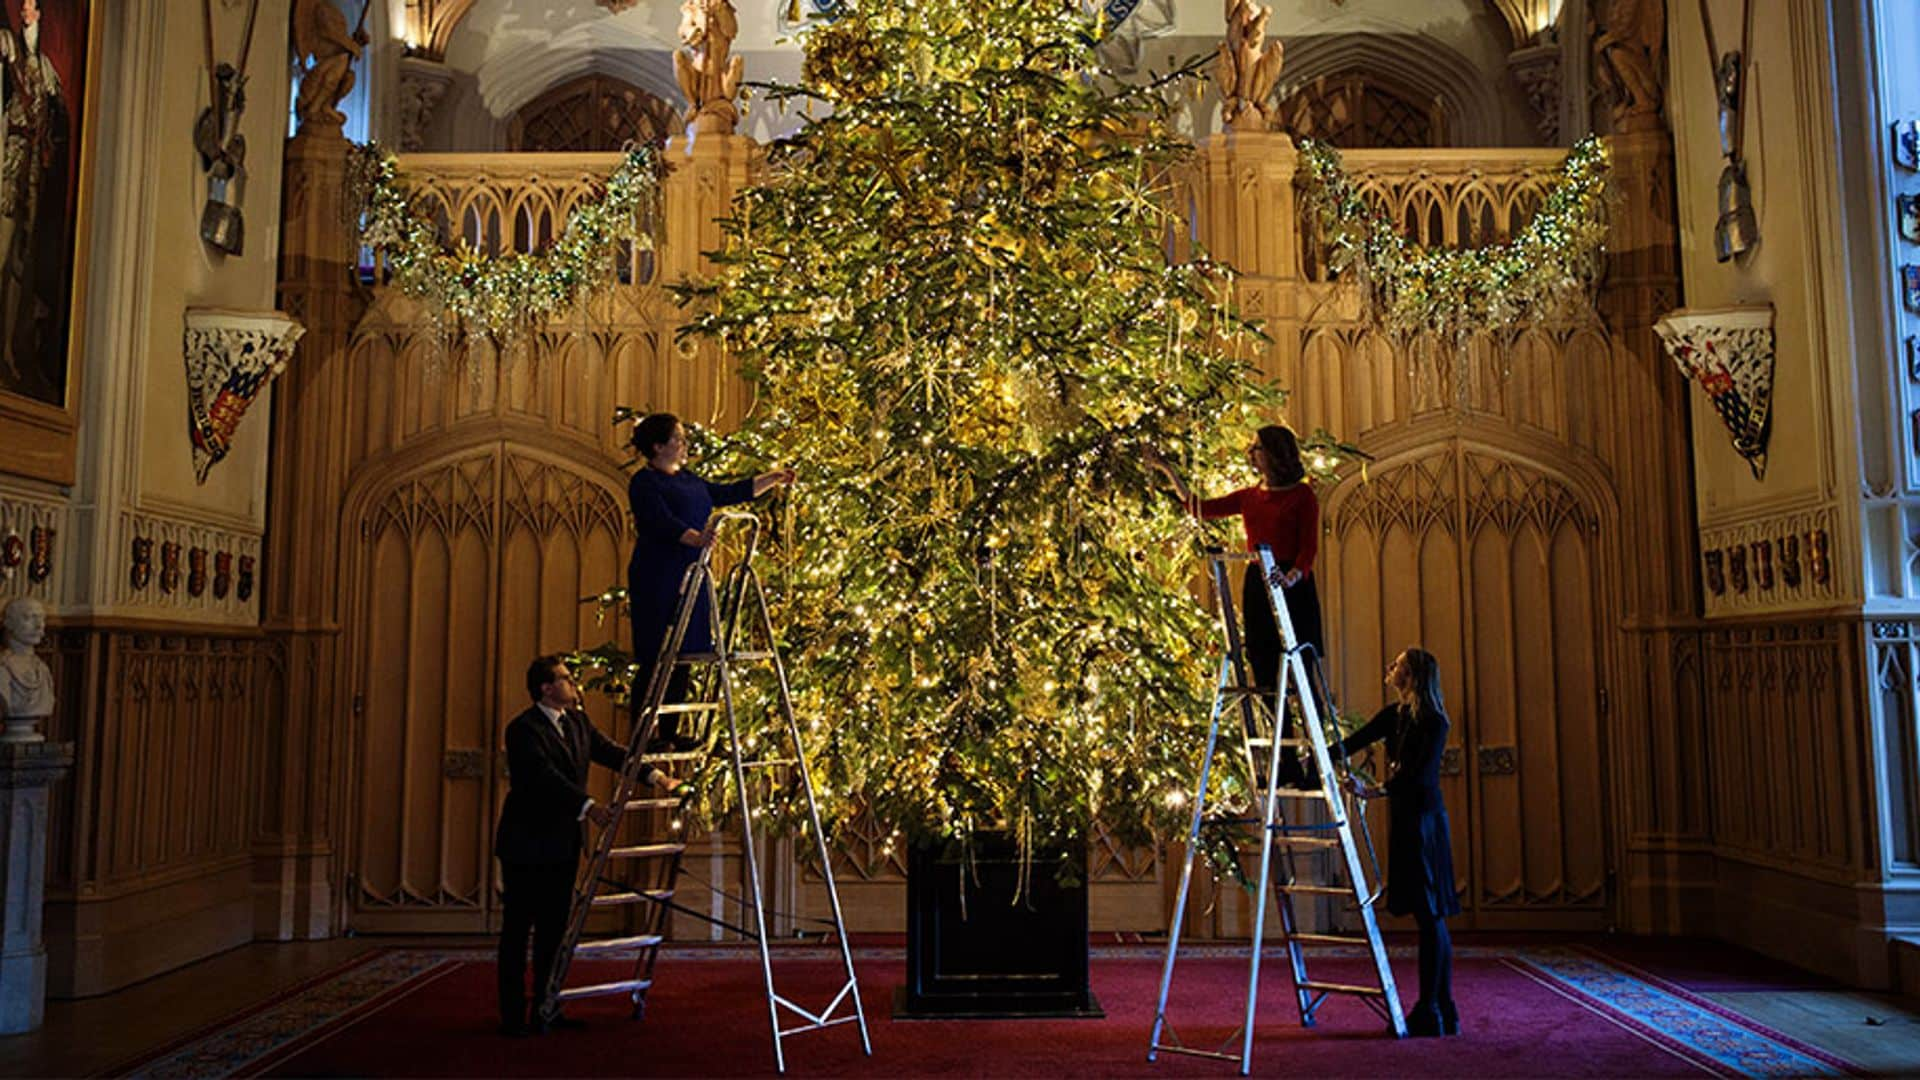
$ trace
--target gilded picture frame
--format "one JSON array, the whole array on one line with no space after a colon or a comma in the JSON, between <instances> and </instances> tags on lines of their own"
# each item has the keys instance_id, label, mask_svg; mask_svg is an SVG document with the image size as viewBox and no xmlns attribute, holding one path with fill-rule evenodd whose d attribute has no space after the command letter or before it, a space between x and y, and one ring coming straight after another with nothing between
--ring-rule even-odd
<instances>
[{"instance_id":1,"label":"gilded picture frame","mask_svg":"<svg viewBox=\"0 0 1920 1080\"><path fill-rule=\"evenodd\" d=\"M5 174L0 175L0 445L8 446L0 471L66 485L74 480L92 211L91 192L98 140L98 62L107 0L0 0L0 77L9 81ZM30 6L37 20L25 20Z\"/></svg>"}]
</instances>

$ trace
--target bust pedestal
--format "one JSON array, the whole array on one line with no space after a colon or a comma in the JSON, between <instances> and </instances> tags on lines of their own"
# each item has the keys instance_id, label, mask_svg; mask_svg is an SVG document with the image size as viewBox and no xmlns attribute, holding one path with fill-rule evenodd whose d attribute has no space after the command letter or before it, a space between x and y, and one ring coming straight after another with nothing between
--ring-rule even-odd
<instances>
[{"instance_id":1,"label":"bust pedestal","mask_svg":"<svg viewBox=\"0 0 1920 1080\"><path fill-rule=\"evenodd\" d=\"M37 1030L43 1022L47 964L42 932L48 836L48 787L66 775L75 759L73 743L34 743L0 743L0 798L6 815L0 826L0 868L4 868L4 923L0 925L0 1036Z\"/></svg>"}]
</instances>

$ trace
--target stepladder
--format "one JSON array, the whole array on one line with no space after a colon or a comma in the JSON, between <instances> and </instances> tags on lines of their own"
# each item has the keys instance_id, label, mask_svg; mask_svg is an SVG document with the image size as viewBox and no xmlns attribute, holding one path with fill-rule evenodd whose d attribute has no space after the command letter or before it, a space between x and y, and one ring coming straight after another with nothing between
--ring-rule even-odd
<instances>
[{"instance_id":1,"label":"stepladder","mask_svg":"<svg viewBox=\"0 0 1920 1080\"><path fill-rule=\"evenodd\" d=\"M1298 639L1271 551L1263 545L1250 554L1209 551L1209 577L1224 644L1204 748L1198 767L1182 872L1168 937L1148 1058L1163 1052L1233 1061L1243 1076L1251 1071L1268 909L1276 911L1301 1025L1312 1027L1323 1004L1333 995L1357 997L1385 1021L1391 1034L1404 1037L1407 1028L1374 909L1379 874L1363 811L1341 785L1345 762L1335 760L1339 746L1322 658ZM1239 1029L1217 1046L1189 1045L1181 1039L1168 1015L1198 854L1208 845L1225 848L1224 862L1252 887L1246 989ZM1259 568L1259 587L1266 588L1283 648L1278 673L1251 671L1235 604L1229 568L1251 562ZM1352 933L1305 927L1302 905L1315 899L1346 907L1359 927ZM1367 975L1356 982L1316 978L1308 967L1356 953L1366 956Z\"/></svg>"},{"instance_id":2,"label":"stepladder","mask_svg":"<svg viewBox=\"0 0 1920 1080\"><path fill-rule=\"evenodd\" d=\"M632 686L634 720L611 800L612 822L595 833L547 985L537 990L541 1016L551 1019L565 1001L623 994L639 1019L657 977L671 911L714 923L753 943L761 966L775 1067L784 1073L787 1038L848 1023L857 1025L865 1054L872 1048L812 777L768 600L755 564L761 525L753 514L723 513L714 518L715 531L736 555L724 573L715 569L714 545L704 549L682 577L675 613L644 686ZM844 979L825 1005L805 1006L778 989L770 929L775 914L767 907L758 813L778 788L798 827L797 848L805 847L821 876L831 915L817 920L837 945ZM711 758L723 763L735 802L727 816L739 826L742 882L739 925L678 903L674 896L687 848L683 828L693 784L661 797L645 781L652 768L697 769ZM695 748L655 753L650 747L662 717L676 715ZM703 651L687 651L688 632L702 603L712 615L711 646ZM673 674L687 669L684 700L668 701ZM587 982L572 978L581 969L592 970ZM603 977L610 966L619 977Z\"/></svg>"}]
</instances>

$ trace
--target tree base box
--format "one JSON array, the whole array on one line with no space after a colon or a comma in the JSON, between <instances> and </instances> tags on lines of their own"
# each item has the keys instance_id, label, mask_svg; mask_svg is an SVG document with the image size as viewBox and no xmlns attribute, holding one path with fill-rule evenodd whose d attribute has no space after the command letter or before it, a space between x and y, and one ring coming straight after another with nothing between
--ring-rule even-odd
<instances>
[{"instance_id":1,"label":"tree base box","mask_svg":"<svg viewBox=\"0 0 1920 1080\"><path fill-rule=\"evenodd\" d=\"M1084 841L1067 849L1035 854L1031 867L1023 867L1012 836L989 833L974 839L969 860L959 845L917 845L909 854L907 984L895 994L895 1019L1103 1018L1104 1014L1091 991L1089 976L1088 891L1085 882L1086 852ZM1062 865L1072 866L1076 885L1062 885L1058 873Z\"/></svg>"}]
</instances>

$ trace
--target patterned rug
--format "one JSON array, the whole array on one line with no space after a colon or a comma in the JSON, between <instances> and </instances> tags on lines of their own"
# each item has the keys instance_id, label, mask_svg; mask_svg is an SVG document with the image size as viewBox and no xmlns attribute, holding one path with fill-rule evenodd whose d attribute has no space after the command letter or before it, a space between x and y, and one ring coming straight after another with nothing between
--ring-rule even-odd
<instances>
[{"instance_id":1,"label":"patterned rug","mask_svg":"<svg viewBox=\"0 0 1920 1080\"><path fill-rule=\"evenodd\" d=\"M507 1041L492 1032L493 956L482 949L381 948L106 1074L137 1077L314 1076L766 1075L774 1072L757 954L739 947L687 946L665 950L645 1023L632 1024L619 1000L582 1003L570 1012L589 1023L589 1030ZM1751 1021L1666 978L1588 946L1457 947L1455 985L1466 1031L1459 1038L1391 1040L1370 1012L1347 998L1329 1002L1312 1029L1300 1026L1284 952L1267 950L1255 1044L1255 1071L1347 1075L1572 1076L1833 1076L1859 1073L1851 1064ZM893 1022L890 991L903 980L903 949L865 946L854 951L875 1054L864 1057L851 1025L787 1041L788 1071L797 1075L1232 1075L1231 1065L1169 1055L1144 1061L1163 951L1151 944L1094 946L1093 986L1108 1014L1105 1021ZM1169 1013L1188 1046L1232 1045L1247 978L1245 946L1209 944L1182 951ZM838 976L837 951L816 947L786 947L775 954L783 993L832 995ZM1314 950L1315 976L1363 982L1368 965L1358 950ZM1392 953L1403 999L1411 997L1413 950L1396 946Z\"/></svg>"}]
</instances>

